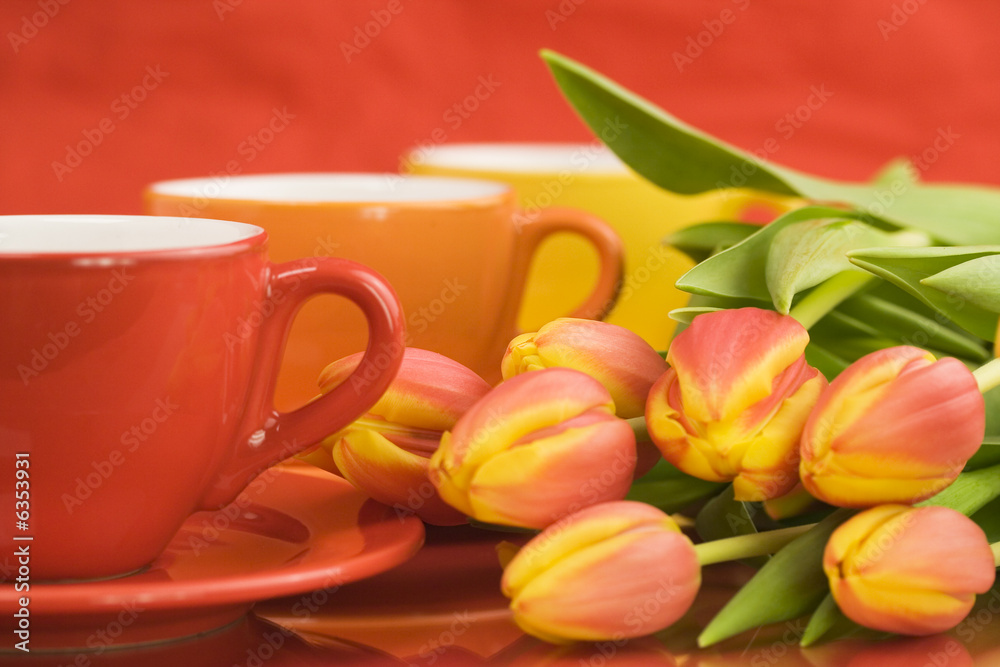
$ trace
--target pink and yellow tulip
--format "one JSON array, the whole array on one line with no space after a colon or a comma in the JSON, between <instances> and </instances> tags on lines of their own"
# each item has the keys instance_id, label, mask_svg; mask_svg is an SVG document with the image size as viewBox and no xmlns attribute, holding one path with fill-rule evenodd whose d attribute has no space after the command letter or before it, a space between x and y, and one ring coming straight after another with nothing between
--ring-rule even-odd
<instances>
[{"instance_id":1,"label":"pink and yellow tulip","mask_svg":"<svg viewBox=\"0 0 1000 667\"><path fill-rule=\"evenodd\" d=\"M693 545L670 517L654 507L641 503L620 501L606 503L584 509L551 526L529 542L506 567L502 581L502 591L510 600L515 622L526 632L550 642L615 640L643 636L667 627L686 613L701 586L700 566Z\"/></svg>"},{"instance_id":2,"label":"pink and yellow tulip","mask_svg":"<svg viewBox=\"0 0 1000 667\"><path fill-rule=\"evenodd\" d=\"M667 364L659 354L638 335L623 327L600 321L570 318L560 318L541 327L538 332L522 334L511 341L500 365L505 380L529 371L555 367L572 368L583 372L598 380L610 393L614 401L616 415L625 419L642 416L649 391L653 384L667 369Z\"/></svg>"},{"instance_id":3,"label":"pink and yellow tulip","mask_svg":"<svg viewBox=\"0 0 1000 667\"><path fill-rule=\"evenodd\" d=\"M824 553L823 564L835 600L844 614L856 622L872 629L910 635L927 635L945 631L957 625L970 612L977 594L990 590L995 576L994 557L983 530L970 519L953 509L934 506L915 508L902 505L882 505L862 512L841 525L831 536Z\"/></svg>"},{"instance_id":4,"label":"pink and yellow tulip","mask_svg":"<svg viewBox=\"0 0 1000 667\"><path fill-rule=\"evenodd\" d=\"M654 385L647 400L646 417L649 433L665 458L683 472L708 481L732 482L736 500L757 501L783 496L798 483L798 445L803 426L827 380L805 361L804 351L809 339L807 331L791 317L754 307L701 314L671 344L667 358L670 368Z\"/></svg>"},{"instance_id":5,"label":"pink and yellow tulip","mask_svg":"<svg viewBox=\"0 0 1000 667\"><path fill-rule=\"evenodd\" d=\"M807 490L822 501L842 507L867 507L884 503L913 503L932 496L950 484L982 443L985 427L985 406L974 376L959 360L948 358L936 361L931 354L915 347L901 346L876 351L858 360L837 377L819 399L802 435L800 476Z\"/></svg>"},{"instance_id":6,"label":"pink and yellow tulip","mask_svg":"<svg viewBox=\"0 0 1000 667\"><path fill-rule=\"evenodd\" d=\"M407 347L399 373L380 400L361 418L323 442L341 474L371 497L400 511L415 513L430 524L453 525L466 522L466 517L442 500L428 479L429 458L438 447L442 433L453 427L461 416L480 398L489 392L491 386L471 370L440 354ZM345 380L360 361L361 353L333 362L320 376L321 391L328 392Z\"/></svg>"},{"instance_id":7,"label":"pink and yellow tulip","mask_svg":"<svg viewBox=\"0 0 1000 667\"><path fill-rule=\"evenodd\" d=\"M522 375L502 383L470 408L442 438L440 446L431 458L429 476L443 499L465 514L483 522L540 529L581 508L601 502L623 498L629 489L636 460L635 437L629 425L615 416L612 397L600 383L582 372L563 368L552 368Z\"/></svg>"}]
</instances>

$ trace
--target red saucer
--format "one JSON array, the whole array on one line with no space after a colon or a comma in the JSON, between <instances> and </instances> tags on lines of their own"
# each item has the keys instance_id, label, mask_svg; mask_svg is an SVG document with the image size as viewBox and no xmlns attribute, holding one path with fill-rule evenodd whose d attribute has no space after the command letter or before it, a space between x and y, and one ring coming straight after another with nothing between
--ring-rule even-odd
<instances>
[{"instance_id":1,"label":"red saucer","mask_svg":"<svg viewBox=\"0 0 1000 667\"><path fill-rule=\"evenodd\" d=\"M82 647L98 650L185 637L218 629L239 619L259 600L303 594L296 609L308 615L308 608L326 601L339 586L383 572L410 558L424 544L423 524L414 516L400 516L389 508L369 500L341 478L308 467L274 468L258 477L231 506L215 512L201 512L190 517L162 555L141 573L101 582L30 584L30 650ZM19 597L12 584L0 585L0 632L10 640L13 636L12 612ZM0 647L0 652L13 650L13 640Z\"/></svg>"}]
</instances>

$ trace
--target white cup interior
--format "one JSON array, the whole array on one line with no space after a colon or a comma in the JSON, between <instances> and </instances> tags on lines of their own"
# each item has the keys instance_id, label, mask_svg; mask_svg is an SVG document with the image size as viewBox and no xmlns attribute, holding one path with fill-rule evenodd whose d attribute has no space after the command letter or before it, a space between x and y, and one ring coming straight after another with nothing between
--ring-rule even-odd
<instances>
[{"instance_id":1,"label":"white cup interior","mask_svg":"<svg viewBox=\"0 0 1000 667\"><path fill-rule=\"evenodd\" d=\"M394 174L304 173L286 173L183 179L158 182L151 185L149 189L156 194L198 199L234 200L291 203L393 203L471 200L495 196L508 190L509 186L502 183L473 179L423 176L402 176Z\"/></svg>"},{"instance_id":2,"label":"white cup interior","mask_svg":"<svg viewBox=\"0 0 1000 667\"><path fill-rule=\"evenodd\" d=\"M569 171L576 173L627 173L627 168L614 153L600 144L530 143L457 143L413 149L406 159L413 165L425 164L439 167L485 171L496 171L520 173Z\"/></svg>"},{"instance_id":3,"label":"white cup interior","mask_svg":"<svg viewBox=\"0 0 1000 667\"><path fill-rule=\"evenodd\" d=\"M250 238L263 232L259 227L242 223L217 220L153 216L87 215L15 215L0 217L0 256L16 254L82 253L87 254L155 251L211 247L225 245Z\"/></svg>"}]
</instances>

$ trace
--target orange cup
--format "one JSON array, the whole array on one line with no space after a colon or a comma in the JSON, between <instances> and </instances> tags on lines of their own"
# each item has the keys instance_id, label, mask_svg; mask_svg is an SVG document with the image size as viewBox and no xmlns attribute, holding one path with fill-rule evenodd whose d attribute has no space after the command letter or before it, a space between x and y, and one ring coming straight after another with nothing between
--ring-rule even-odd
<instances>
[{"instance_id":1,"label":"orange cup","mask_svg":"<svg viewBox=\"0 0 1000 667\"><path fill-rule=\"evenodd\" d=\"M568 231L583 237L596 249L600 260L599 274L587 297L569 312L551 312L550 316L600 317L612 307L622 270L622 244L613 230L594 215L569 209L548 209L540 215L525 216L517 207L517 196L509 185L484 180L387 174L312 174L241 175L154 183L143 193L146 214L216 218L252 223L269 231L271 256L278 262L295 257L334 255L363 263L385 276L397 291L407 319L406 345L436 351L463 363L493 383L500 379L499 364L507 344L518 332L517 323L528 271L538 245L551 234ZM288 410L316 396L318 372L336 359L364 349L367 334L363 317L349 303L307 303L292 325L277 386L276 407Z\"/></svg>"}]
</instances>

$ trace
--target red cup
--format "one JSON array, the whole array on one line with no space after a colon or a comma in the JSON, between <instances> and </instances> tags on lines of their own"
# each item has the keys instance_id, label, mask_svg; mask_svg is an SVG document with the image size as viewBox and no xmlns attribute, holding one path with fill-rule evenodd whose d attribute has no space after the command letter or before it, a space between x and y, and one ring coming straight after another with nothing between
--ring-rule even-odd
<instances>
[{"instance_id":1,"label":"red cup","mask_svg":"<svg viewBox=\"0 0 1000 667\"><path fill-rule=\"evenodd\" d=\"M345 259L313 258L272 265L267 258L267 235L260 227L227 221L135 216L59 216L0 216L0 543L15 552L14 567L0 568L4 580L15 581L27 571L31 581L109 577L131 572L154 560L191 512L225 505L263 469L306 448L355 419L375 403L398 371L403 349L403 318L394 292L378 273ZM334 391L297 410L282 414L273 407L274 388L286 336L296 311L306 299L320 293L335 293L357 304L369 322L367 353L354 375Z\"/></svg>"}]
</instances>

